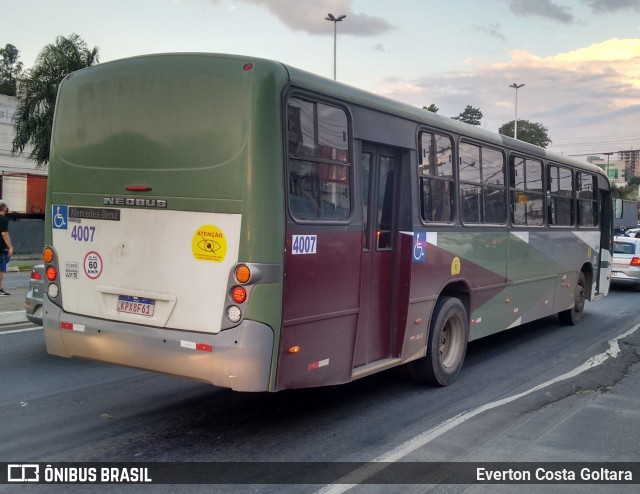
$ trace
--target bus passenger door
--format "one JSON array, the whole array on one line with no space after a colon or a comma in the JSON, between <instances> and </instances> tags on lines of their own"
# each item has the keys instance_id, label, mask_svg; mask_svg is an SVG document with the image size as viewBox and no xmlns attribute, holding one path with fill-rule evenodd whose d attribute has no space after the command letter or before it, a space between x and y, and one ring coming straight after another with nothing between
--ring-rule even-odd
<instances>
[{"instance_id":1,"label":"bus passenger door","mask_svg":"<svg viewBox=\"0 0 640 494\"><path fill-rule=\"evenodd\" d=\"M361 164L362 175L363 241L363 252L361 264L361 278L359 312L354 358L354 368L386 358L390 356L392 334L393 284L397 213L397 188L398 167L400 160L398 153L386 148L363 145Z\"/></svg>"}]
</instances>

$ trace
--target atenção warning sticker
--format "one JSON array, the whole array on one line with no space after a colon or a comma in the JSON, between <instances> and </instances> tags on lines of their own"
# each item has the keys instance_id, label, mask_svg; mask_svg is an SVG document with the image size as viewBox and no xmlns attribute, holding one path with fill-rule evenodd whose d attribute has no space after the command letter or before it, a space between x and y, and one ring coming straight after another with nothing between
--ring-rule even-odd
<instances>
[{"instance_id":1,"label":"aten\u00e7\u00e3o warning sticker","mask_svg":"<svg viewBox=\"0 0 640 494\"><path fill-rule=\"evenodd\" d=\"M194 234L191 245L193 254L195 259L199 260L217 262L221 262L225 259L227 250L227 243L225 235L218 227L211 225L202 225Z\"/></svg>"}]
</instances>

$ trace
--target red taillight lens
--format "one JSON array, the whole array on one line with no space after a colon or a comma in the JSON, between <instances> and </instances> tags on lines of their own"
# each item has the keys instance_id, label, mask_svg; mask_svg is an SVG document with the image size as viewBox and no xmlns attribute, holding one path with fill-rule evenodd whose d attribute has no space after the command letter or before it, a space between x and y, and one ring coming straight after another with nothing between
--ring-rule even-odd
<instances>
[{"instance_id":1,"label":"red taillight lens","mask_svg":"<svg viewBox=\"0 0 640 494\"><path fill-rule=\"evenodd\" d=\"M52 282L56 280L57 276L57 272L55 268L53 266L49 266L46 271L46 275L47 279L48 280Z\"/></svg>"},{"instance_id":2,"label":"red taillight lens","mask_svg":"<svg viewBox=\"0 0 640 494\"><path fill-rule=\"evenodd\" d=\"M247 295L246 291L243 287L237 286L233 288L232 294L232 298L235 302L239 304L243 303L246 299Z\"/></svg>"},{"instance_id":3,"label":"red taillight lens","mask_svg":"<svg viewBox=\"0 0 640 494\"><path fill-rule=\"evenodd\" d=\"M39 272L34 269L33 269L31 273L31 279L34 280L41 280L42 278Z\"/></svg>"},{"instance_id":4,"label":"red taillight lens","mask_svg":"<svg viewBox=\"0 0 640 494\"><path fill-rule=\"evenodd\" d=\"M640 266L640 258L638 257L633 257L630 262L630 265L633 266Z\"/></svg>"}]
</instances>

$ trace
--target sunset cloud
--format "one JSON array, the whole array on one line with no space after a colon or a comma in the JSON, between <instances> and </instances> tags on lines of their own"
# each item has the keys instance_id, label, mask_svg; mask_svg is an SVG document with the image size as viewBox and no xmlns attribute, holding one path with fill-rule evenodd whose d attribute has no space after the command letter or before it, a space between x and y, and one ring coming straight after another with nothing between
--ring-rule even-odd
<instances>
[{"instance_id":1,"label":"sunset cloud","mask_svg":"<svg viewBox=\"0 0 640 494\"><path fill-rule=\"evenodd\" d=\"M519 92L519 116L548 126L552 140L557 137L553 130L582 128L585 135L597 135L607 129L608 133L613 133L607 122L616 120L615 132L625 129L636 130L640 121L640 40L611 39L584 48L547 57L542 57L524 50L509 51L510 60L502 63L484 64L472 59L466 61L467 70L447 73L412 81L387 80L375 91L420 107L433 103L440 108L439 115L456 116L468 105L480 108L484 114L483 127L495 131L504 123L513 119L514 105L514 91L508 87L514 82L526 85Z\"/></svg>"}]
</instances>

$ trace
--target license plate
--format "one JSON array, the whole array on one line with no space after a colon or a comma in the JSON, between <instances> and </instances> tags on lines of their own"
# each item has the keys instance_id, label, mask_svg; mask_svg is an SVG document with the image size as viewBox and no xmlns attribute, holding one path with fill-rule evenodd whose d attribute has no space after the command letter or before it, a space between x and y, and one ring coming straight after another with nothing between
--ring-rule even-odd
<instances>
[{"instance_id":1,"label":"license plate","mask_svg":"<svg viewBox=\"0 0 640 494\"><path fill-rule=\"evenodd\" d=\"M124 313L141 315L150 317L154 315L155 300L138 297L124 296L118 296L117 311Z\"/></svg>"}]
</instances>

